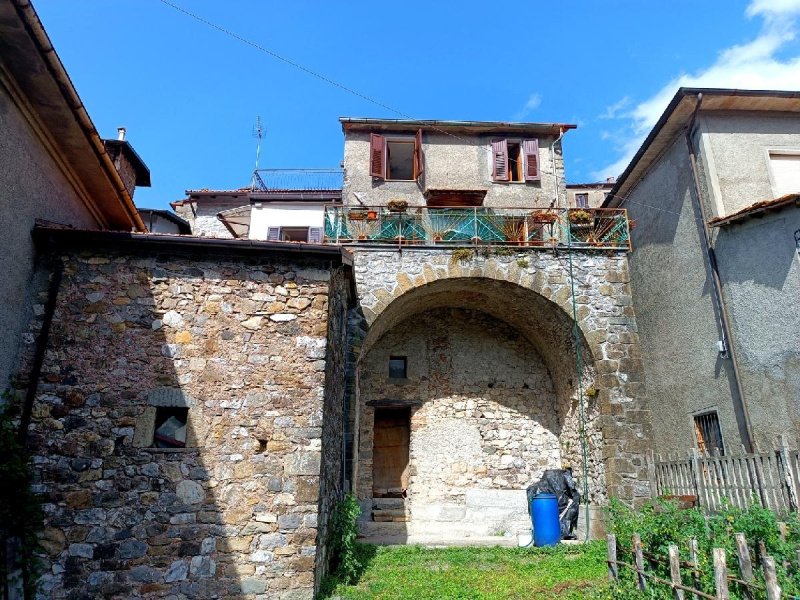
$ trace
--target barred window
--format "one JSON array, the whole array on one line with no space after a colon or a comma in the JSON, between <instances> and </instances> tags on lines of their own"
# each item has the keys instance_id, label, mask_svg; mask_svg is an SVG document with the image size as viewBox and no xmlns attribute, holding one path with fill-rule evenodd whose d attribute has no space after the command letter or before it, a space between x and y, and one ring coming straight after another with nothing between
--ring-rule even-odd
<instances>
[{"instance_id":1,"label":"barred window","mask_svg":"<svg viewBox=\"0 0 800 600\"><path fill-rule=\"evenodd\" d=\"M713 454L716 449L720 455L724 455L724 448L718 414L714 411L701 414L695 415L694 420L697 443L699 450L704 453Z\"/></svg>"}]
</instances>

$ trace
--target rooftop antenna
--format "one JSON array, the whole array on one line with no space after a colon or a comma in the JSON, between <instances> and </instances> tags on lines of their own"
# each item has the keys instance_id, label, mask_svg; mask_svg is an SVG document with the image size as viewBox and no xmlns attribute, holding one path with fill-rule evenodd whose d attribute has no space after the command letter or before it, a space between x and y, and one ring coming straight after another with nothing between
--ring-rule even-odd
<instances>
[{"instance_id":1,"label":"rooftop antenna","mask_svg":"<svg viewBox=\"0 0 800 600\"><path fill-rule=\"evenodd\" d=\"M255 165L251 182L251 191L255 191L256 189L265 190L266 186L259 173L259 163L262 138L263 140L264 127L260 116L257 116L252 132L252 136L257 139Z\"/></svg>"}]
</instances>

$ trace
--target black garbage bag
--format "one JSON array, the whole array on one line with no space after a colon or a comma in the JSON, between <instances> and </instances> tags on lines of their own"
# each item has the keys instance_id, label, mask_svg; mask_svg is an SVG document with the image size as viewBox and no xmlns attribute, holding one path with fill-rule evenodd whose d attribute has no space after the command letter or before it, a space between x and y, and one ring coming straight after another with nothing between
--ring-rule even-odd
<instances>
[{"instance_id":1,"label":"black garbage bag","mask_svg":"<svg viewBox=\"0 0 800 600\"><path fill-rule=\"evenodd\" d=\"M553 494L557 497L560 521L561 539L576 539L575 532L578 519L581 494L578 490L570 468L565 469L551 469L545 470L541 479L530 485L527 489L528 510L530 514L531 500L539 493Z\"/></svg>"}]
</instances>

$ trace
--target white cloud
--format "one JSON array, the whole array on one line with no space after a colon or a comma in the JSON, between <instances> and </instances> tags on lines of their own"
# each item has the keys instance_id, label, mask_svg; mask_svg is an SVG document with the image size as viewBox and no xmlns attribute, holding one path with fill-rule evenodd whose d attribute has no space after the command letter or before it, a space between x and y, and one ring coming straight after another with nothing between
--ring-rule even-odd
<instances>
[{"instance_id":1,"label":"white cloud","mask_svg":"<svg viewBox=\"0 0 800 600\"><path fill-rule=\"evenodd\" d=\"M607 107L603 113L597 117L603 119L614 119L618 117L623 110L630 104L631 100L629 96L626 96L621 99L615 103Z\"/></svg>"},{"instance_id":2,"label":"white cloud","mask_svg":"<svg viewBox=\"0 0 800 600\"><path fill-rule=\"evenodd\" d=\"M800 0L753 0L746 10L748 16L764 16L764 25L760 34L752 41L724 49L713 64L693 74L684 73L676 77L652 96L636 105L624 115L628 121L616 149L621 154L619 159L595 171L590 175L598 181L610 176L618 176L626 167L648 133L661 115L679 87L716 87L750 89L800 89L800 56L782 58L777 55L796 36L797 28L793 17L800 16Z\"/></svg>"},{"instance_id":3,"label":"white cloud","mask_svg":"<svg viewBox=\"0 0 800 600\"><path fill-rule=\"evenodd\" d=\"M520 110L516 112L514 118L518 120L524 119L526 117L541 105L541 95L537 93L532 93L529 97L526 103Z\"/></svg>"}]
</instances>

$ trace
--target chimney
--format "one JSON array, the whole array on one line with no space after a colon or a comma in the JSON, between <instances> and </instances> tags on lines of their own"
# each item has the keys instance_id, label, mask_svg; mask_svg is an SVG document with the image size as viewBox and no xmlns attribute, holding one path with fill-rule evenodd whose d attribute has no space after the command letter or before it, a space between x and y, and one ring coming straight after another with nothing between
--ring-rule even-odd
<instances>
[{"instance_id":1,"label":"chimney","mask_svg":"<svg viewBox=\"0 0 800 600\"><path fill-rule=\"evenodd\" d=\"M606 179L606 183L612 184L616 182L616 177L612 177L607 177Z\"/></svg>"},{"instance_id":2,"label":"chimney","mask_svg":"<svg viewBox=\"0 0 800 600\"><path fill-rule=\"evenodd\" d=\"M149 170L138 155L126 140L126 128L121 126L117 128L118 138L103 140L105 148L120 175L127 190L132 198L136 187L141 186L150 187L150 175Z\"/></svg>"},{"instance_id":3,"label":"chimney","mask_svg":"<svg viewBox=\"0 0 800 600\"><path fill-rule=\"evenodd\" d=\"M126 129L125 127L119 127L117 128L118 136L118 141L125 141Z\"/></svg>"}]
</instances>

